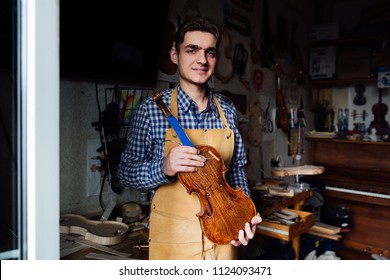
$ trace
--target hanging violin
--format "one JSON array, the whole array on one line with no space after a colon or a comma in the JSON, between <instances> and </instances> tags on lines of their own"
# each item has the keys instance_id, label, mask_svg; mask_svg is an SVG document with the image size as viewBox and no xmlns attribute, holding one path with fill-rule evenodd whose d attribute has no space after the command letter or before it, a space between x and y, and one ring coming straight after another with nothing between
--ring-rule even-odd
<instances>
[{"instance_id":1,"label":"hanging violin","mask_svg":"<svg viewBox=\"0 0 390 280\"><path fill-rule=\"evenodd\" d=\"M276 102L277 106L276 111L276 125L277 127L282 129L284 133L288 133L288 116L287 109L282 89L281 88L281 69L280 65L276 64L275 67L276 67L277 81L277 91Z\"/></svg>"},{"instance_id":2,"label":"hanging violin","mask_svg":"<svg viewBox=\"0 0 390 280\"><path fill-rule=\"evenodd\" d=\"M204 167L200 168L195 172L182 172L178 173L178 178L190 194L194 193L198 196L201 207L200 211L196 215L200 220L203 233L213 242L219 244L224 244L237 239L239 230L243 230L246 222L250 222L252 218L256 215L256 208L253 202L249 197L245 195L241 188L233 189L228 183L225 178L225 174L228 170L221 156L217 150L211 146L202 144L195 146L206 159ZM167 106L162 100L162 94L156 91L153 95L153 99L157 104L173 127L183 145L194 146L189 139Z\"/></svg>"},{"instance_id":3,"label":"hanging violin","mask_svg":"<svg viewBox=\"0 0 390 280\"><path fill-rule=\"evenodd\" d=\"M378 103L374 104L372 107L372 112L374 115L374 119L370 124L369 130L371 133L371 129L374 128L378 131L379 130L388 126L388 122L386 120L385 116L388 112L388 106L384 103L382 103L382 89L379 89L379 99Z\"/></svg>"}]
</instances>

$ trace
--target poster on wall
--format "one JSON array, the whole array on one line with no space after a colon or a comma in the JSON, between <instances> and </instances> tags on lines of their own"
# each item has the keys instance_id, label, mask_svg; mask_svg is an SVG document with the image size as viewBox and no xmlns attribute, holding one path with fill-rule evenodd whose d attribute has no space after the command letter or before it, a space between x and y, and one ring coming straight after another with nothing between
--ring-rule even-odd
<instances>
[{"instance_id":1,"label":"poster on wall","mask_svg":"<svg viewBox=\"0 0 390 280\"><path fill-rule=\"evenodd\" d=\"M336 73L336 46L326 46L322 47L310 48L310 63L309 72L311 80L327 79L331 79L335 77Z\"/></svg>"},{"instance_id":2,"label":"poster on wall","mask_svg":"<svg viewBox=\"0 0 390 280\"><path fill-rule=\"evenodd\" d=\"M271 96L260 96L260 100L262 108L263 114L263 141L266 141L273 140L275 137L276 126L275 121L276 110L275 105L275 97Z\"/></svg>"},{"instance_id":3,"label":"poster on wall","mask_svg":"<svg viewBox=\"0 0 390 280\"><path fill-rule=\"evenodd\" d=\"M377 87L380 88L390 88L390 66L388 67L379 67L378 70L378 80Z\"/></svg>"}]
</instances>

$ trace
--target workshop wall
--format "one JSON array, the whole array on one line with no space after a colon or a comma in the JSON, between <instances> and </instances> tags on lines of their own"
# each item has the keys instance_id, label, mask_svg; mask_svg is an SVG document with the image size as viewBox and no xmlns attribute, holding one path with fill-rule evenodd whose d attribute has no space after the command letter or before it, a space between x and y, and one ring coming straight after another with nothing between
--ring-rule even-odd
<instances>
[{"instance_id":1,"label":"workshop wall","mask_svg":"<svg viewBox=\"0 0 390 280\"><path fill-rule=\"evenodd\" d=\"M245 141L248 157L248 179L256 184L264 176L270 176L270 160L278 156L285 166L292 165L292 160L288 153L287 135L273 123L273 130L266 133L257 130L258 117L255 104L260 103L263 112L270 104L269 112L271 117L275 114L276 94L276 77L275 70L263 66L259 54L263 22L263 1L242 1L238 0L214 1L203 0L193 1L171 0L169 12L171 22L176 25L179 16L181 20L197 14L211 18L221 25L223 31L226 49L213 84L214 89L220 91L228 91L240 100L246 100L246 112L241 112L248 121L240 124L240 130ZM91 125L99 116L96 93L100 104L104 104L104 93L107 88L112 88L118 85L115 81L111 82L94 81L86 79L82 80L63 78L60 85L60 154L60 201L61 213L76 213L83 214L101 211L98 195L89 195L91 168L88 164L90 143L99 139L99 134ZM307 129L312 129L311 114L309 109L310 99L306 83L294 84L294 60L292 54L292 42L299 43L302 53L303 65L307 65L307 45L308 27L313 20L309 1L293 1L273 0L269 3L269 20L272 48L275 61L283 68L286 90L289 94L285 96L287 107L297 109L302 98L307 120ZM120 195L108 190L102 198L105 205L113 199L119 203L129 201L139 201L139 192L132 190L127 190ZM234 48L239 44L249 55L247 61L240 69L240 74L233 70ZM168 88L176 76L159 73L159 83L151 86L160 89ZM296 32L290 32L294 22L298 23ZM254 73L262 73L262 82L260 85L258 78ZM119 86L134 86L119 83ZM304 156L300 164L306 163ZM230 50L228 45L226 40L230 40ZM292 88L295 90L287 89L288 84Z\"/></svg>"},{"instance_id":2,"label":"workshop wall","mask_svg":"<svg viewBox=\"0 0 390 280\"><path fill-rule=\"evenodd\" d=\"M215 80L215 90L226 91L246 98L246 117L250 122L240 124L240 129L246 144L248 159L248 179L253 182L259 181L262 175L265 177L270 176L270 160L279 156L283 165L292 165L292 160L288 153L288 139L286 134L274 126L273 131L266 133L258 133L255 138L260 142L253 141L252 129L256 132L257 115L256 110L251 111L253 105L259 102L264 113L270 101L270 115L275 116L276 92L276 78L275 69L264 67L260 52L261 36L263 31L264 1L241 1L237 0L225 1L209 1L205 0L191 1L172 0L169 13L173 23L179 17L183 20L188 17L199 14L213 19L222 27L223 35L221 45L221 54ZM307 65L307 57L309 28L314 19L313 7L310 1L268 1L269 21L271 38L270 47L273 51L274 59L283 69L283 78L286 86L295 86L293 90L288 89L285 98L287 107L297 109L300 105L301 96L307 120L307 129L312 129L311 114L309 106L311 100L305 83L297 84L293 83L295 67L292 51L292 43L298 43L301 49L303 66ZM241 45L249 55L242 74L234 73L234 50L236 46ZM262 81L260 85L255 82L257 72L262 74ZM305 154L300 164L305 162ZM298 27L293 31L293 24ZM218 74L220 68L222 73ZM230 44L226 43L225 38Z\"/></svg>"}]
</instances>

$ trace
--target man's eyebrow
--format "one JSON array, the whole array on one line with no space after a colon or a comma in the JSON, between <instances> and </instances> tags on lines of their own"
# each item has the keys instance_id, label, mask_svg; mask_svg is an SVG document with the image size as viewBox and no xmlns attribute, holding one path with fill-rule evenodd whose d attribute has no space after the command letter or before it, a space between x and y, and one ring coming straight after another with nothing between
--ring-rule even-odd
<instances>
[{"instance_id":1,"label":"man's eyebrow","mask_svg":"<svg viewBox=\"0 0 390 280\"><path fill-rule=\"evenodd\" d=\"M196 49L200 49L202 48L198 45L193 44L189 44L184 47L186 48Z\"/></svg>"},{"instance_id":2,"label":"man's eyebrow","mask_svg":"<svg viewBox=\"0 0 390 280\"><path fill-rule=\"evenodd\" d=\"M189 44L187 45L183 48L188 48L198 50L202 49L199 45L193 44ZM210 47L205 50L207 51L216 51L216 48L214 47Z\"/></svg>"}]
</instances>

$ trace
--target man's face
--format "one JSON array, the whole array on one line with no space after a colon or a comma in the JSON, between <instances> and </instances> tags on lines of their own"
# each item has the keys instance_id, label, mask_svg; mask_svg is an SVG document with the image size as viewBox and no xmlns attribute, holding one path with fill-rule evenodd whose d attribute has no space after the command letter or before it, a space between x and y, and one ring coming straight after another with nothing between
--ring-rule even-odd
<instances>
[{"instance_id":1,"label":"man's face","mask_svg":"<svg viewBox=\"0 0 390 280\"><path fill-rule=\"evenodd\" d=\"M198 31L186 32L183 43L180 46L180 53L177 53L174 48L171 53L171 58L174 63L178 65L178 69L180 74L180 80L181 84L188 83L199 85L206 84L214 73L217 59L217 51L216 46L217 40L211 33Z\"/></svg>"}]
</instances>

